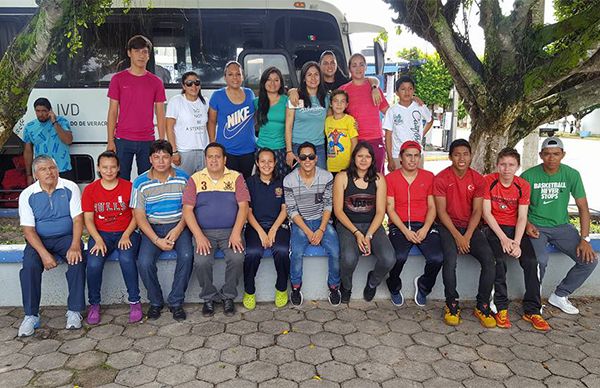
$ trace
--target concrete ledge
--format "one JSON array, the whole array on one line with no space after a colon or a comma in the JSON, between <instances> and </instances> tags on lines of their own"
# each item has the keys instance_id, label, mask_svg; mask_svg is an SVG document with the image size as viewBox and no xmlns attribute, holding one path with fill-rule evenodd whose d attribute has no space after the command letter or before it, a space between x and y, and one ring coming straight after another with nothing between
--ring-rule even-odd
<instances>
[{"instance_id":1,"label":"concrete ledge","mask_svg":"<svg viewBox=\"0 0 600 388\"><path fill-rule=\"evenodd\" d=\"M0 306L17 306L22 305L19 280L20 260L8 260L7 257L22 257L22 245L12 246L10 251L0 251L0 262L6 263L0 266L0 279L4 292L0 294ZM326 279L327 275L327 261L325 257L308 255L304 259L303 293L306 300L327 299ZM67 289L65 277L66 265L62 264L57 268L44 274L42 289L42 305L66 305ZM463 300L471 300L475 298L480 269L478 262L470 256L461 256L457 262L458 292ZM110 260L105 266L102 290L102 303L108 304L126 302L127 295L118 263ZM550 247L551 251L550 260L542 288L543 295L547 297L572 265L572 259ZM274 297L275 271L272 258L266 256L262 261L256 280L256 293L258 301L272 301ZM412 251L402 273L403 292L406 299L412 299L414 293L413 278L423 273L424 258ZM374 265L374 257L361 257L354 275L353 299L361 299L367 275ZM518 261L509 262L507 278L510 298L521 298L524 292L523 276ZM159 277L165 297L170 289L175 262L169 255L164 255L158 263ZM576 296L600 296L600 271L595 271L585 284L577 291ZM199 284L194 274L190 280L185 302L199 302ZM219 259L215 265L215 283L217 287L224 282L225 261ZM441 274L429 298L440 299L444 298ZM378 289L376 298L381 299L389 298L389 293L384 282ZM592 245L596 251L600 251L600 239L596 238ZM242 299L243 285L240 281L238 301ZM146 293L140 280L143 301ZM310 254L317 254L319 250L313 250Z\"/></svg>"}]
</instances>

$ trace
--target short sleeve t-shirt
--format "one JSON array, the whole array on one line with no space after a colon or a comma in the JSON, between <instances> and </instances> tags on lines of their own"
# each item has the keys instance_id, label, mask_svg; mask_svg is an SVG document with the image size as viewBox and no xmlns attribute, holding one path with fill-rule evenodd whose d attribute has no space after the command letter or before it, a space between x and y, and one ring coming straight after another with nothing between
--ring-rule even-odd
<instances>
[{"instance_id":1,"label":"short sleeve t-shirt","mask_svg":"<svg viewBox=\"0 0 600 388\"><path fill-rule=\"evenodd\" d=\"M297 108L295 111L292 133L292 144L300 144L304 142L310 142L315 145L323 145L325 140L324 132L325 120L327 115L327 111L329 107L329 99L325 97L325 107L321 106L319 99L315 96L310 96L311 107Z\"/></svg>"},{"instance_id":2,"label":"short sleeve t-shirt","mask_svg":"<svg viewBox=\"0 0 600 388\"><path fill-rule=\"evenodd\" d=\"M119 178L117 186L109 190L103 187L99 179L89 185L84 189L82 197L82 210L85 212L94 212L94 224L99 231L110 232L122 232L126 230L130 223L132 218L132 211L129 207L129 201L131 196L132 182Z\"/></svg>"},{"instance_id":3,"label":"short sleeve t-shirt","mask_svg":"<svg viewBox=\"0 0 600 388\"><path fill-rule=\"evenodd\" d=\"M282 205L285 204L283 186L283 180L280 178L272 180L267 184L260 179L260 174L256 174L247 179L247 184L250 195L250 206L254 216L261 226L272 226L275 221L280 214Z\"/></svg>"},{"instance_id":4,"label":"short sleeve t-shirt","mask_svg":"<svg viewBox=\"0 0 600 388\"><path fill-rule=\"evenodd\" d=\"M561 164L557 173L550 175L543 170L543 164L528 169L520 176L530 183L531 189L530 205L528 214L528 218L530 222L536 225L544 227L553 227L569 223L568 206L571 194L576 199L582 198L586 197L584 186L579 172L565 164Z\"/></svg>"},{"instance_id":5,"label":"short sleeve t-shirt","mask_svg":"<svg viewBox=\"0 0 600 388\"><path fill-rule=\"evenodd\" d=\"M485 181L482 175L470 168L462 178L458 177L451 166L443 170L435 176L434 181L433 194L437 197L446 197L446 211L455 226L463 228L467 227L473 208L472 204L474 198L483 198L485 190Z\"/></svg>"},{"instance_id":6,"label":"short sleeve t-shirt","mask_svg":"<svg viewBox=\"0 0 600 388\"><path fill-rule=\"evenodd\" d=\"M196 101L189 101L183 94L178 94L170 99L167 106L166 117L175 119L174 129L175 133L177 148L178 151L204 150L209 140L207 131L208 111L208 106L198 98Z\"/></svg>"},{"instance_id":7,"label":"short sleeve t-shirt","mask_svg":"<svg viewBox=\"0 0 600 388\"><path fill-rule=\"evenodd\" d=\"M402 170L398 169L386 175L387 193L388 197L394 198L395 210L398 215L403 222L424 222L428 209L428 196L432 195L434 174L426 170L419 169L417 175L410 185L402 173Z\"/></svg>"},{"instance_id":8,"label":"short sleeve t-shirt","mask_svg":"<svg viewBox=\"0 0 600 388\"><path fill-rule=\"evenodd\" d=\"M500 182L498 173L493 173L485 176L485 180L486 184L484 196L484 200L490 200L492 214L499 225L512 226L516 226L518 218L518 209L520 205L529 205L530 199L530 186L528 182L521 178L515 176L510 186L506 187Z\"/></svg>"},{"instance_id":9,"label":"short sleeve t-shirt","mask_svg":"<svg viewBox=\"0 0 600 388\"><path fill-rule=\"evenodd\" d=\"M26 124L23 134L23 142L33 144L34 157L41 155L50 155L56 162L60 172L68 171L72 169L70 157L69 146L61 141L50 119L44 122L35 119ZM71 131L68 119L61 116L57 116L56 120L65 131Z\"/></svg>"},{"instance_id":10,"label":"short sleeve t-shirt","mask_svg":"<svg viewBox=\"0 0 600 388\"><path fill-rule=\"evenodd\" d=\"M346 114L340 119L336 119L332 116L326 117L325 128L325 133L327 142L326 146L327 152L327 169L331 172L339 172L349 167L352 152L351 145L351 139L356 138L358 134L356 122L352 116Z\"/></svg>"},{"instance_id":11,"label":"short sleeve t-shirt","mask_svg":"<svg viewBox=\"0 0 600 388\"><path fill-rule=\"evenodd\" d=\"M134 141L151 141L155 140L154 122L154 103L164 103L166 100L165 90L162 82L160 78L148 71L142 76L137 76L130 73L128 69L114 75L110 82L108 92L108 97L119 102L119 110L115 133L116 138Z\"/></svg>"},{"instance_id":12,"label":"short sleeve t-shirt","mask_svg":"<svg viewBox=\"0 0 600 388\"><path fill-rule=\"evenodd\" d=\"M392 156L398 157L402 143L406 141L412 140L422 144L424 128L426 123L430 122L432 118L430 110L425 105L421 106L414 102L407 107L397 104L392 105L386 112L383 122L383 128L388 131L392 131Z\"/></svg>"},{"instance_id":13,"label":"short sleeve t-shirt","mask_svg":"<svg viewBox=\"0 0 600 388\"><path fill-rule=\"evenodd\" d=\"M351 82L341 86L340 89L345 90L348 94L348 106L346 111L355 118L358 124L359 140L373 140L382 138L382 126L380 116L380 112L386 109L389 105L381 89L378 89L381 99L379 106L373 104L371 84L366 80L362 85L356 85Z\"/></svg>"},{"instance_id":14,"label":"short sleeve t-shirt","mask_svg":"<svg viewBox=\"0 0 600 388\"><path fill-rule=\"evenodd\" d=\"M281 95L278 102L270 107L267 116L268 122L258 129L258 136L257 145L262 148L269 148L273 150L277 150L285 148L285 127L286 109L288 101L288 97L285 95ZM254 101L255 110L258 110L258 97Z\"/></svg>"},{"instance_id":15,"label":"short sleeve t-shirt","mask_svg":"<svg viewBox=\"0 0 600 388\"><path fill-rule=\"evenodd\" d=\"M254 116L255 110L254 100L255 96L251 89L243 88L245 95L245 100L240 104L233 104L226 93L226 88L222 88L212 94L209 104L210 108L218 112L217 113L216 142L221 144L225 147L228 154L235 155L242 155L253 153L256 148L256 139L254 134L255 126Z\"/></svg>"}]
</instances>

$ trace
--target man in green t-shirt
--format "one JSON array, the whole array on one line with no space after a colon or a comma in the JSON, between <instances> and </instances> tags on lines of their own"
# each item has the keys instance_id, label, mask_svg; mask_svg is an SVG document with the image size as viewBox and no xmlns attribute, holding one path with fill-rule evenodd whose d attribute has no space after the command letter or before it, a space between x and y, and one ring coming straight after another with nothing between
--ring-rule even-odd
<instances>
[{"instance_id":1,"label":"man in green t-shirt","mask_svg":"<svg viewBox=\"0 0 600 388\"><path fill-rule=\"evenodd\" d=\"M561 162L565 155L563 143L559 138L549 137L543 142L540 154L543 163L527 170L520 176L531 184L531 195L526 232L530 237L539 263L540 277L540 284L550 257L545 247L550 243L574 260L575 264L550 296L548 302L568 314L578 314L579 310L569 301L568 296L583 284L586 279L590 276L597 264L597 257L591 246L589 237L590 217L584 186L579 172ZM569 223L568 206L571 194L575 200L579 213L581 229L581 234Z\"/></svg>"}]
</instances>

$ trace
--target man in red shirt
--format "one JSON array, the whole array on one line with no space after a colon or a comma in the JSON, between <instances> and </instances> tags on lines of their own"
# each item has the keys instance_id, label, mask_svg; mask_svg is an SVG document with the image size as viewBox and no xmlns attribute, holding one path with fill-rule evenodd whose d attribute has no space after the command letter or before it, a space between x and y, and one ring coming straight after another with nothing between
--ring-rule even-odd
<instances>
[{"instance_id":1,"label":"man in red shirt","mask_svg":"<svg viewBox=\"0 0 600 388\"><path fill-rule=\"evenodd\" d=\"M508 257L518 259L524 272L525 288L525 294L523 298L524 320L529 321L536 330L547 331L551 328L540 314L541 304L537 259L531 241L524 234L527 223L527 217L530 200L530 186L527 181L515 175L520 165L520 154L512 148L505 148L497 155L497 172L485 176L486 186L483 204L483 217L487 225L484 232L495 255L496 261L496 269L494 301L498 310L495 316L498 328L510 328L511 324L508 313L509 302L506 283L506 269Z\"/></svg>"},{"instance_id":2,"label":"man in red shirt","mask_svg":"<svg viewBox=\"0 0 600 388\"><path fill-rule=\"evenodd\" d=\"M477 172L470 168L471 158L471 147L468 141L460 138L452 142L450 146L449 155L452 165L442 171L435 177L433 190L438 218L440 223L439 230L444 254L443 277L446 301L444 319L447 325L457 326L460 322L460 308L458 302L458 293L456 289L456 266L458 254L470 254L480 262L481 266L477 298L477 304L474 314L484 327L491 328L497 326L489 306L489 302L495 274L495 265L494 256L485 236L479 227L482 210L482 205L485 186L484 178Z\"/></svg>"},{"instance_id":3,"label":"man in red shirt","mask_svg":"<svg viewBox=\"0 0 600 388\"><path fill-rule=\"evenodd\" d=\"M396 263L390 272L387 284L390 291L392 303L398 306L402 305L404 300L401 290L402 284L400 275L409 253L413 245L417 245L424 256L426 261L424 275L414 278L415 292L414 303L423 307L426 303L426 296L431 292L443 263L443 257L440 237L437 229L433 224L436 216L436 212L432 189L434 176L431 172L418 168L421 157L421 146L416 141L405 141L400 148L401 167L386 176L387 190L387 211L390 223L389 228L389 238L395 250L396 258Z\"/></svg>"}]
</instances>

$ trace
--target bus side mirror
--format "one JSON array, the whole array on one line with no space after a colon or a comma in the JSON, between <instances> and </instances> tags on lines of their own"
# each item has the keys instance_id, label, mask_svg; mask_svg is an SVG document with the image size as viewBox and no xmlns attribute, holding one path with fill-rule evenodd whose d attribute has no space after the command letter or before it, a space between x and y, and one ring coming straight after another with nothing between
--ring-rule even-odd
<instances>
[{"instance_id":1,"label":"bus side mirror","mask_svg":"<svg viewBox=\"0 0 600 388\"><path fill-rule=\"evenodd\" d=\"M375 71L376 75L382 75L383 73L385 62L385 55L384 50L378 41L374 42L374 53L375 67Z\"/></svg>"}]
</instances>

